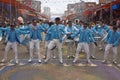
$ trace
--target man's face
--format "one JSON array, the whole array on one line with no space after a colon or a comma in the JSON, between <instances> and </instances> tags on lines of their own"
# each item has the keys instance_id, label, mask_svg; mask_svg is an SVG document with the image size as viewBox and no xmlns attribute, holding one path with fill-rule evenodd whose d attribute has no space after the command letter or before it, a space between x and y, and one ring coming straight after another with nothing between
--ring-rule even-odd
<instances>
[{"instance_id":1,"label":"man's face","mask_svg":"<svg viewBox=\"0 0 120 80\"><path fill-rule=\"evenodd\" d=\"M79 25L79 21L77 19L76 21L76 25Z\"/></svg>"},{"instance_id":2,"label":"man's face","mask_svg":"<svg viewBox=\"0 0 120 80\"><path fill-rule=\"evenodd\" d=\"M101 22L100 25L102 28L104 25L104 23Z\"/></svg>"},{"instance_id":3,"label":"man's face","mask_svg":"<svg viewBox=\"0 0 120 80\"><path fill-rule=\"evenodd\" d=\"M90 28L92 28L92 25L87 26Z\"/></svg>"},{"instance_id":4,"label":"man's face","mask_svg":"<svg viewBox=\"0 0 120 80\"><path fill-rule=\"evenodd\" d=\"M36 26L37 25L37 21L33 21L33 25Z\"/></svg>"},{"instance_id":5,"label":"man's face","mask_svg":"<svg viewBox=\"0 0 120 80\"><path fill-rule=\"evenodd\" d=\"M87 25L84 25L85 30L87 27Z\"/></svg>"},{"instance_id":6,"label":"man's face","mask_svg":"<svg viewBox=\"0 0 120 80\"><path fill-rule=\"evenodd\" d=\"M73 26L72 25L72 21L69 21L68 24L69 27Z\"/></svg>"},{"instance_id":7,"label":"man's face","mask_svg":"<svg viewBox=\"0 0 120 80\"><path fill-rule=\"evenodd\" d=\"M12 31L13 29L14 31L15 26L13 25L10 27Z\"/></svg>"},{"instance_id":8,"label":"man's face","mask_svg":"<svg viewBox=\"0 0 120 80\"><path fill-rule=\"evenodd\" d=\"M56 24L60 24L60 20L56 20L56 22L55 20Z\"/></svg>"}]
</instances>

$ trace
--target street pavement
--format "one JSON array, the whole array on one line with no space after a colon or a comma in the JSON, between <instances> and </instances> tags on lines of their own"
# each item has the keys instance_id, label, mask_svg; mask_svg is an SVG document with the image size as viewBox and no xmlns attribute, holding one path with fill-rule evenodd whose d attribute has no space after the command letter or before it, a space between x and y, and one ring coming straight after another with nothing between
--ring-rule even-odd
<instances>
[{"instance_id":1,"label":"street pavement","mask_svg":"<svg viewBox=\"0 0 120 80\"><path fill-rule=\"evenodd\" d=\"M64 64L60 64L58 60L58 57L57 53L55 50L55 54L57 57L56 59L51 59L48 63L44 63L44 59L42 59L42 63L38 63L37 60L37 56L35 52L34 56L34 60L32 63L28 63L29 56L29 52L27 48L23 46L19 45L18 48L19 60L19 64L14 64L14 55L12 50L11 49L8 55L8 59L6 63L0 63L0 80L39 80L37 79L42 80L120 80L119 78L120 72L120 53L120 46L118 49L118 57L117 61L118 63L117 65L112 63L113 55L112 51L110 51L109 58L109 62L108 64L104 64L102 63L104 51L100 51L98 48L96 53L96 55L95 53L96 59L91 61L94 63L91 65L86 63L85 57L85 53L83 53L83 52L79 54L79 59L76 64L73 64L72 61L74 59L68 59L66 53L66 46L63 46L63 58ZM5 47L6 46L1 43L0 44L0 61L2 60L4 52ZM44 52L44 43L42 43L41 46L41 53L43 56Z\"/></svg>"}]
</instances>

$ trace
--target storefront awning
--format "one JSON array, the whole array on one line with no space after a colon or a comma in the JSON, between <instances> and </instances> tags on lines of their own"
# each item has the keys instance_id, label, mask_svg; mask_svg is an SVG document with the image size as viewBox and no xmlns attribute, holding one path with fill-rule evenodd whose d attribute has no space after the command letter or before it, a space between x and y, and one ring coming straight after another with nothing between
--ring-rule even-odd
<instances>
[{"instance_id":1,"label":"storefront awning","mask_svg":"<svg viewBox=\"0 0 120 80\"><path fill-rule=\"evenodd\" d=\"M1 3L8 4L12 4L10 5L14 6L19 9L25 9L31 11L35 11L35 9L30 8L32 7L27 6L24 4L20 4L18 1L14 0L0 0Z\"/></svg>"}]
</instances>

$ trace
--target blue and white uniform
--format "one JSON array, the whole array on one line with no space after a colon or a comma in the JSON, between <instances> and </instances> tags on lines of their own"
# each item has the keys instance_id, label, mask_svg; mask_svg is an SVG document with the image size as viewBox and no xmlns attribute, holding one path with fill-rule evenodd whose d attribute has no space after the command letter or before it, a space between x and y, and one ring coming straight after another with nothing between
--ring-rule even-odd
<instances>
[{"instance_id":1,"label":"blue and white uniform","mask_svg":"<svg viewBox=\"0 0 120 80\"><path fill-rule=\"evenodd\" d=\"M87 29L82 28L84 29L78 30L80 31L76 33L71 36L72 37L74 37L78 35L79 34L80 34L77 48L75 56L75 60L74 58L73 62L76 62L78 58L78 55L82 48L83 47L87 55L87 61L90 62L91 62L89 58L90 57L89 48L90 41L95 42L95 41L89 29L85 28Z\"/></svg>"},{"instance_id":2,"label":"blue and white uniform","mask_svg":"<svg viewBox=\"0 0 120 80\"><path fill-rule=\"evenodd\" d=\"M78 30L83 29L83 25L76 25L76 27Z\"/></svg>"},{"instance_id":3,"label":"blue and white uniform","mask_svg":"<svg viewBox=\"0 0 120 80\"><path fill-rule=\"evenodd\" d=\"M58 48L59 58L60 63L63 63L62 54L62 49L61 51L62 47L62 40L63 32L65 35L65 32L63 26L64 25L58 24L59 25L55 24L53 25L48 29L47 34L50 34L51 35L50 39L51 37L51 40L48 46L47 55L47 57L45 61L46 63L50 58L51 49L55 46Z\"/></svg>"},{"instance_id":4,"label":"blue and white uniform","mask_svg":"<svg viewBox=\"0 0 120 80\"><path fill-rule=\"evenodd\" d=\"M71 38L71 35L78 31L78 29L74 26L72 24L71 28L69 25L65 27L65 31L67 35L67 39L64 41L66 41L67 51L67 57L69 58L73 56L75 46L73 46L75 41L73 39L75 38Z\"/></svg>"},{"instance_id":5,"label":"blue and white uniform","mask_svg":"<svg viewBox=\"0 0 120 80\"><path fill-rule=\"evenodd\" d=\"M95 40L98 40L99 45L99 49L102 50L103 50L105 45L104 44L103 42L109 30L108 26L106 25L105 24L102 28L99 24L94 27L93 28L93 32L94 30L95 37L99 38Z\"/></svg>"},{"instance_id":6,"label":"blue and white uniform","mask_svg":"<svg viewBox=\"0 0 120 80\"><path fill-rule=\"evenodd\" d=\"M7 44L5 50L4 59L2 60L3 62L7 59L7 55L11 47L12 47L15 54L15 58L17 64L18 62L18 56L17 47L17 43L20 43L20 39L19 35L23 34L27 34L30 32L25 32L18 29L11 30L10 28L0 28L0 30L7 32L6 33L6 40Z\"/></svg>"},{"instance_id":7,"label":"blue and white uniform","mask_svg":"<svg viewBox=\"0 0 120 80\"><path fill-rule=\"evenodd\" d=\"M30 59L27 61L31 62L33 59L33 52L34 46L35 44L37 55L38 53L38 62L41 62L40 51L40 41L42 41L42 37L41 34L44 30L41 25L37 24L35 27L33 24L30 24L30 25L24 28L21 28L21 30L28 31L30 32Z\"/></svg>"},{"instance_id":8,"label":"blue and white uniform","mask_svg":"<svg viewBox=\"0 0 120 80\"><path fill-rule=\"evenodd\" d=\"M45 34L42 34L43 40L44 42L46 35L46 33L49 27L49 24L48 23L44 23L40 26L44 29Z\"/></svg>"},{"instance_id":9,"label":"blue and white uniform","mask_svg":"<svg viewBox=\"0 0 120 80\"><path fill-rule=\"evenodd\" d=\"M74 33L78 31L80 31L74 26L70 26L72 27L66 26L65 29L65 31L68 36L67 35L68 38Z\"/></svg>"},{"instance_id":10,"label":"blue and white uniform","mask_svg":"<svg viewBox=\"0 0 120 80\"><path fill-rule=\"evenodd\" d=\"M120 33L118 31L114 32L115 31L111 30L108 32L107 38L105 40L107 44L105 48L104 59L105 60L107 60L107 57L111 48L112 48L114 54L113 61L116 61L117 57L117 52L118 54L117 50L118 44L119 46L120 37Z\"/></svg>"},{"instance_id":11,"label":"blue and white uniform","mask_svg":"<svg viewBox=\"0 0 120 80\"><path fill-rule=\"evenodd\" d=\"M94 56L96 52L96 44L95 46L94 41L90 41L89 47L93 50L90 51L90 57L91 59L95 59L95 56ZM91 33L93 38L95 39L95 36L93 28L87 28L89 29Z\"/></svg>"}]
</instances>

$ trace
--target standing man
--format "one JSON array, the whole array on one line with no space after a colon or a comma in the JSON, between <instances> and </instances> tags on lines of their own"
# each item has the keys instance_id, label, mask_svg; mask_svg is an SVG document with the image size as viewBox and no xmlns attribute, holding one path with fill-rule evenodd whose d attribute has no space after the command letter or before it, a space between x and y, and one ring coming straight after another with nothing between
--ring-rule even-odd
<instances>
[{"instance_id":1,"label":"standing man","mask_svg":"<svg viewBox=\"0 0 120 80\"><path fill-rule=\"evenodd\" d=\"M100 33L101 39L102 39L106 37L109 30L108 26L103 22L105 21L100 21L99 24L100 26L99 31L100 29L99 35ZM100 50L104 50L105 44L104 45L104 40L102 40L99 42Z\"/></svg>"},{"instance_id":2,"label":"standing man","mask_svg":"<svg viewBox=\"0 0 120 80\"><path fill-rule=\"evenodd\" d=\"M15 29L15 25L10 25L10 29L9 27L7 28L0 28L1 30L6 32L6 40L7 44L5 50L4 59L3 57L2 62L5 62L7 59L7 55L11 47L12 47L13 50L15 54L15 61L18 65L18 57L17 44L20 43L19 35L22 34L28 34L28 32L24 32L19 30L20 29Z\"/></svg>"},{"instance_id":3,"label":"standing man","mask_svg":"<svg viewBox=\"0 0 120 80\"><path fill-rule=\"evenodd\" d=\"M45 39L45 58L46 58L48 47L49 44L51 40L51 34L49 33L48 35L47 31L46 29L46 31L45 34L46 32ZM49 27L48 30L54 23L53 22L49 22Z\"/></svg>"},{"instance_id":4,"label":"standing man","mask_svg":"<svg viewBox=\"0 0 120 80\"><path fill-rule=\"evenodd\" d=\"M105 40L107 44L105 48L104 58L103 63L107 63L107 59L109 52L110 49L112 48L114 54L113 59L113 63L115 63L116 65L117 61L116 63L117 55L117 49L120 39L120 34L117 30L117 28L118 27L114 26L112 31L111 29L108 33L106 40Z\"/></svg>"},{"instance_id":5,"label":"standing man","mask_svg":"<svg viewBox=\"0 0 120 80\"><path fill-rule=\"evenodd\" d=\"M52 50L54 47L55 45L57 47L59 55L59 62L62 63L63 63L62 54L62 34L65 33L63 26L63 25L60 24L61 22L59 17L58 17L56 18L55 19L55 24L51 26L47 32L49 34L51 34L51 40L48 46L47 55L47 59L46 57L45 62L48 62L49 58L50 60L50 55Z\"/></svg>"},{"instance_id":6,"label":"standing man","mask_svg":"<svg viewBox=\"0 0 120 80\"><path fill-rule=\"evenodd\" d=\"M69 37L77 31L77 28L73 25L72 24L72 20L71 22L69 19L68 24L65 28L65 31L67 35L67 40L66 41L67 45L66 43L67 47L67 57L69 58L73 58L75 56L73 55L75 46L73 46L74 44L74 39L73 41L74 38Z\"/></svg>"},{"instance_id":7,"label":"standing man","mask_svg":"<svg viewBox=\"0 0 120 80\"><path fill-rule=\"evenodd\" d=\"M90 58L89 60L90 56L89 45L90 41L95 42L95 41L90 31L87 27L88 26L85 22L82 30L81 28L77 33L76 33L71 36L71 37L75 37L76 36L79 34L80 34L77 48L74 60L73 59L73 63L75 63L77 61L79 53L81 50L83 48L85 52L87 55L86 54L87 62L87 63L91 63Z\"/></svg>"},{"instance_id":8,"label":"standing man","mask_svg":"<svg viewBox=\"0 0 120 80\"><path fill-rule=\"evenodd\" d=\"M97 44L94 44L94 42L90 41L89 47L91 48L90 55L91 60L92 59L96 59L96 57L94 56L96 52L96 50ZM92 24L89 24L88 30L89 29L93 37L95 37Z\"/></svg>"},{"instance_id":9,"label":"standing man","mask_svg":"<svg viewBox=\"0 0 120 80\"><path fill-rule=\"evenodd\" d=\"M40 41L42 41L42 37L41 34L44 30L41 25L37 24L37 22L34 18L32 21L32 22L33 23L28 26L24 28L20 28L23 30L29 31L30 33L30 43L29 41L30 49L30 57L28 61L28 62L32 62L33 58L33 53L34 45L36 47L36 51L38 55L38 62L41 63L40 50Z\"/></svg>"},{"instance_id":10,"label":"standing man","mask_svg":"<svg viewBox=\"0 0 120 80\"><path fill-rule=\"evenodd\" d=\"M42 26L36 23L38 22L34 19L32 22L32 23L29 28L30 32L30 60L29 58L28 62L32 62L33 58L33 53L34 45L36 47L36 51L38 55L38 62L41 63L40 50L40 41L42 41L42 38L41 33L45 30L41 27Z\"/></svg>"}]
</instances>

